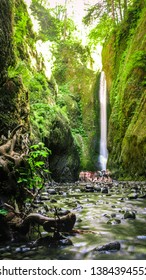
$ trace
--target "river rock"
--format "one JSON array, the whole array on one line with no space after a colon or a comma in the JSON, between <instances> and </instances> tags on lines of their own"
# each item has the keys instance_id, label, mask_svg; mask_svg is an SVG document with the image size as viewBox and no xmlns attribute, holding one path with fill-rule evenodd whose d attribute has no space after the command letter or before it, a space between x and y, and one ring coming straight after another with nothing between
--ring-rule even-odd
<instances>
[{"instance_id":1,"label":"river rock","mask_svg":"<svg viewBox=\"0 0 146 280\"><path fill-rule=\"evenodd\" d=\"M85 186L85 192L94 192L94 188L93 185L89 184Z\"/></svg>"},{"instance_id":2,"label":"river rock","mask_svg":"<svg viewBox=\"0 0 146 280\"><path fill-rule=\"evenodd\" d=\"M58 215L61 216L62 216L66 215L70 213L70 211L65 209L62 209L58 211Z\"/></svg>"},{"instance_id":3,"label":"river rock","mask_svg":"<svg viewBox=\"0 0 146 280\"><path fill-rule=\"evenodd\" d=\"M137 199L138 195L137 193L131 193L128 195L128 199Z\"/></svg>"},{"instance_id":4,"label":"river rock","mask_svg":"<svg viewBox=\"0 0 146 280\"><path fill-rule=\"evenodd\" d=\"M141 198L145 199L146 197L146 193L144 194L139 195L139 198Z\"/></svg>"},{"instance_id":5,"label":"river rock","mask_svg":"<svg viewBox=\"0 0 146 280\"><path fill-rule=\"evenodd\" d=\"M57 194L55 190L56 189L49 189L47 190L50 195L54 195Z\"/></svg>"},{"instance_id":6,"label":"river rock","mask_svg":"<svg viewBox=\"0 0 146 280\"><path fill-rule=\"evenodd\" d=\"M48 196L48 192L43 192L42 191L41 196Z\"/></svg>"},{"instance_id":7,"label":"river rock","mask_svg":"<svg viewBox=\"0 0 146 280\"><path fill-rule=\"evenodd\" d=\"M96 186L95 184L94 189L96 192L101 192L101 187L97 185Z\"/></svg>"},{"instance_id":8,"label":"river rock","mask_svg":"<svg viewBox=\"0 0 146 280\"><path fill-rule=\"evenodd\" d=\"M116 216L116 213L112 213L111 216L113 218L117 217Z\"/></svg>"},{"instance_id":9,"label":"river rock","mask_svg":"<svg viewBox=\"0 0 146 280\"><path fill-rule=\"evenodd\" d=\"M94 249L93 251L116 251L120 250L121 247L120 242L116 241L114 242L113 242L106 244L102 246L100 246Z\"/></svg>"},{"instance_id":10,"label":"river rock","mask_svg":"<svg viewBox=\"0 0 146 280\"><path fill-rule=\"evenodd\" d=\"M121 223L121 220L119 219L111 219L107 221L107 224L116 225Z\"/></svg>"},{"instance_id":11,"label":"river rock","mask_svg":"<svg viewBox=\"0 0 146 280\"><path fill-rule=\"evenodd\" d=\"M108 193L108 188L107 187L103 187L101 190L101 193Z\"/></svg>"},{"instance_id":12,"label":"river rock","mask_svg":"<svg viewBox=\"0 0 146 280\"><path fill-rule=\"evenodd\" d=\"M52 199L51 198L50 203L57 203L57 200L56 199Z\"/></svg>"},{"instance_id":13,"label":"river rock","mask_svg":"<svg viewBox=\"0 0 146 280\"><path fill-rule=\"evenodd\" d=\"M48 196L44 196L44 195L40 197L41 201L45 200L49 200L50 198Z\"/></svg>"},{"instance_id":14,"label":"river rock","mask_svg":"<svg viewBox=\"0 0 146 280\"><path fill-rule=\"evenodd\" d=\"M124 219L135 219L136 217L136 215L134 211L129 211L127 210L124 214Z\"/></svg>"},{"instance_id":15,"label":"river rock","mask_svg":"<svg viewBox=\"0 0 146 280\"><path fill-rule=\"evenodd\" d=\"M58 241L58 245L63 246L69 246L73 245L72 241L70 239L66 238L64 239L62 239Z\"/></svg>"},{"instance_id":16,"label":"river rock","mask_svg":"<svg viewBox=\"0 0 146 280\"><path fill-rule=\"evenodd\" d=\"M86 186L86 189L93 189L93 185L91 184L86 184L85 188Z\"/></svg>"},{"instance_id":17,"label":"river rock","mask_svg":"<svg viewBox=\"0 0 146 280\"><path fill-rule=\"evenodd\" d=\"M46 204L45 203L43 207L46 212L50 211L50 207Z\"/></svg>"}]
</instances>

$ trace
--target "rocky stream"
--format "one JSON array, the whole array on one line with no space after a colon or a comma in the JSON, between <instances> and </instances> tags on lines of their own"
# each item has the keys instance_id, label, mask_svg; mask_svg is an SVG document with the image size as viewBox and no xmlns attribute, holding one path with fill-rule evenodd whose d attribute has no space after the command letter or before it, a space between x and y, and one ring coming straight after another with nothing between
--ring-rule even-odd
<instances>
[{"instance_id":1,"label":"rocky stream","mask_svg":"<svg viewBox=\"0 0 146 280\"><path fill-rule=\"evenodd\" d=\"M31 259L62 260L67 260L71 259L80 260L90 259L94 260L111 259L146 259L146 182L120 182L114 181L109 183L101 182L98 183L78 182L74 184L60 184L46 185L46 187L34 202L33 207L33 212L41 214L53 218L55 211L60 217L70 212L76 214L76 223L72 232L62 234L63 238L55 245L48 243L49 234L40 227L41 235L41 239L37 229L34 233L34 240L30 239L18 241L13 241L4 243L0 243L0 260L14 259L27 260Z\"/></svg>"}]
</instances>

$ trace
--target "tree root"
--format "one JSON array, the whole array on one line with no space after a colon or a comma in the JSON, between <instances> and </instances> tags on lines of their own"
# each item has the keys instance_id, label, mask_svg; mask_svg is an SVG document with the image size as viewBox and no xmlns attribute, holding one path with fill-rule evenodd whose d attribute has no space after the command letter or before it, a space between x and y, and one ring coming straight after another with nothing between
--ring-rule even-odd
<instances>
[{"instance_id":1,"label":"tree root","mask_svg":"<svg viewBox=\"0 0 146 280\"><path fill-rule=\"evenodd\" d=\"M28 135L27 137L25 136L27 139L24 139L22 132L19 130L24 126L22 125L18 125L11 133L10 132L7 140L4 136L1 136L1 139L6 142L0 146L0 175L1 179L0 186L0 194L4 195L5 193L9 198L13 193L13 196L16 192L17 181L16 176L17 171L19 167L25 164L25 158L27 151L28 139Z\"/></svg>"}]
</instances>

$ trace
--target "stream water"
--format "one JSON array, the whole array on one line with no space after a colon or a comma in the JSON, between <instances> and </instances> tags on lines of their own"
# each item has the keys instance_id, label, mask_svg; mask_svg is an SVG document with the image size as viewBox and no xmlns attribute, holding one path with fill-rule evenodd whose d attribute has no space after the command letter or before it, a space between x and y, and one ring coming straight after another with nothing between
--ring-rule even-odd
<instances>
[{"instance_id":1,"label":"stream water","mask_svg":"<svg viewBox=\"0 0 146 280\"><path fill-rule=\"evenodd\" d=\"M34 212L40 211L46 215L52 212L55 207L64 212L68 210L76 214L77 220L74 229L79 229L83 230L82 233L75 233L67 236L73 244L69 246L42 246L32 247L30 241L24 241L17 243L0 244L0 259L47 259L60 259L64 260L69 259L93 259L146 259L146 182L113 182L112 186L107 184L98 184L94 185L82 183L72 185L68 184L59 186L59 185L54 186L52 191L49 186L45 193L42 194ZM119 241L121 246L119 251L103 251L99 252L93 249L114 241ZM125 213L134 213L134 218L126 218ZM43 231L42 236L48 235Z\"/></svg>"}]
</instances>

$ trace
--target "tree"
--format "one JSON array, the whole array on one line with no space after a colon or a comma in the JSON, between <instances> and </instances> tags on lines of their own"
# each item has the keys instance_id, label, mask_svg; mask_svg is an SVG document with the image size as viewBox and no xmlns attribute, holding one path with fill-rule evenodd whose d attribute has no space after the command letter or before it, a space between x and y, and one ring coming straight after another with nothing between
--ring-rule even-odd
<instances>
[{"instance_id":1,"label":"tree","mask_svg":"<svg viewBox=\"0 0 146 280\"><path fill-rule=\"evenodd\" d=\"M111 32L115 26L125 18L128 11L128 7L130 7L135 0L132 1L128 0L100 0L102 1L97 0L97 3L89 8L87 13L85 17L83 18L83 22L85 25L89 25L93 23L97 23L95 27L90 31L89 37L91 41L91 43L97 44L97 42L98 42L102 43L111 33Z\"/></svg>"}]
</instances>

